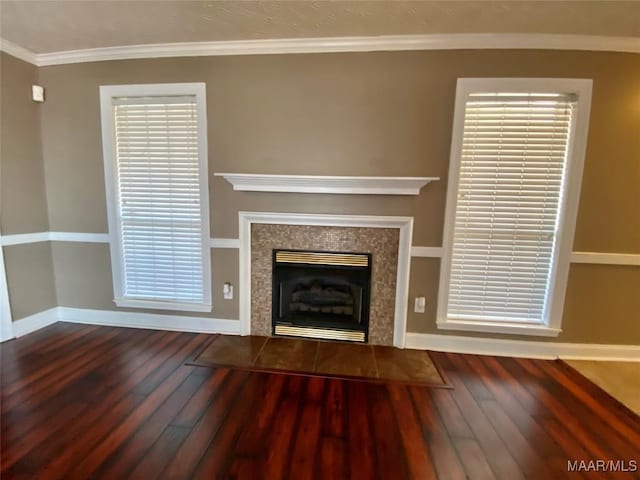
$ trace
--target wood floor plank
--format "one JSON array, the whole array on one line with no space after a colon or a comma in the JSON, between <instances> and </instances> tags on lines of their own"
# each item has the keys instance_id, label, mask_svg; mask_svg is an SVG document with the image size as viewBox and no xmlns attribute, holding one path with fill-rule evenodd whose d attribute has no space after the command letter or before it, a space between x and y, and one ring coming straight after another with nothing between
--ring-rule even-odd
<instances>
[{"instance_id":1,"label":"wood floor plank","mask_svg":"<svg viewBox=\"0 0 640 480\"><path fill-rule=\"evenodd\" d=\"M376 453L376 464L378 473L381 479L399 479L410 478L406 455L402 445L402 438L385 386L369 384L367 390L367 396L371 404L371 419L373 430L374 446Z\"/></svg>"},{"instance_id":2,"label":"wood floor plank","mask_svg":"<svg viewBox=\"0 0 640 480\"><path fill-rule=\"evenodd\" d=\"M15 423L6 422L3 426L3 431L9 428L22 439L29 429L45 421L52 413L64 407L71 401L79 400L85 402L90 402L97 398L101 398L104 391L109 389L108 375L119 367L120 360L105 362L108 367L102 367L98 365L93 369L67 386L59 395L55 395L46 402L36 405L23 402L15 408L11 418L19 421ZM147 335L147 331L139 336L137 332L119 345L121 349L126 349L131 346L142 347L148 346L151 341L158 341L167 333L155 331L154 335ZM126 365L129 370L135 369L136 362L142 357L137 354L134 358L127 358ZM56 367L57 363L54 357L50 364ZM86 386L86 390L79 389ZM91 382L95 385L86 385Z\"/></svg>"},{"instance_id":3,"label":"wood floor plank","mask_svg":"<svg viewBox=\"0 0 640 480\"><path fill-rule=\"evenodd\" d=\"M302 391L307 381L306 377L298 376L289 376L282 397L281 406L278 421L274 423L270 433L266 439L264 452L260 460L260 470L265 478L284 478L288 470L295 432L302 405Z\"/></svg>"},{"instance_id":4,"label":"wood floor plank","mask_svg":"<svg viewBox=\"0 0 640 480\"><path fill-rule=\"evenodd\" d=\"M445 427L440 418L436 407L431 397L426 389L415 387L410 388L414 405L422 430L424 441L430 448L435 469L440 479L457 480L462 480L466 478L466 475Z\"/></svg>"},{"instance_id":5,"label":"wood floor plank","mask_svg":"<svg viewBox=\"0 0 640 480\"><path fill-rule=\"evenodd\" d=\"M540 368L558 383L571 392L580 405L589 409L592 417L597 418L611 427L618 434L621 439L636 445L640 445L640 431L628 425L626 421L622 420L617 412L605 407L573 378L577 375L562 369L558 361L554 362L546 362L534 361L535 365Z\"/></svg>"},{"instance_id":6,"label":"wood floor plank","mask_svg":"<svg viewBox=\"0 0 640 480\"><path fill-rule=\"evenodd\" d=\"M279 416L281 412L281 398L286 379L286 375L274 375L267 381L263 381L258 393L256 397L261 399L258 412L253 421L249 423L240 436L236 445L234 453L240 459L251 458L255 460L261 455L265 444L265 439L273 425L273 423L279 421Z\"/></svg>"},{"instance_id":7,"label":"wood floor plank","mask_svg":"<svg viewBox=\"0 0 640 480\"><path fill-rule=\"evenodd\" d=\"M415 414L413 403L407 387L404 385L395 384L387 386L396 421L398 425L411 478L432 479L436 479L436 474L431 455L428 445L424 443L422 432L419 422Z\"/></svg>"},{"instance_id":8,"label":"wood floor plank","mask_svg":"<svg viewBox=\"0 0 640 480\"><path fill-rule=\"evenodd\" d=\"M450 359L457 368L464 368L473 372L484 382L495 398L501 408L518 429L520 434L527 438L528 442L553 470L553 476L559 478L566 478L566 456L554 441L540 425L518 401L516 397L500 380L499 376L492 375L480 358L473 361L467 357L457 355Z\"/></svg>"},{"instance_id":9,"label":"wood floor plank","mask_svg":"<svg viewBox=\"0 0 640 480\"><path fill-rule=\"evenodd\" d=\"M572 436L557 419L551 418L544 418L539 420L540 424L557 443L562 450L566 455L564 461L566 465L569 460L584 460L592 458L581 445ZM608 478L603 473L595 472L589 472L589 479L603 479ZM577 478L587 478L579 472L571 475Z\"/></svg>"},{"instance_id":10,"label":"wood floor plank","mask_svg":"<svg viewBox=\"0 0 640 480\"><path fill-rule=\"evenodd\" d=\"M571 399L567 393L561 400L556 391L556 386L552 379L544 375L544 372L537 368L531 360L523 362L519 359L514 359L509 362L512 366L517 366L545 382L547 386L544 390L536 389L536 395L553 413L555 417L563 420L563 424L571 433L574 439L582 444L594 459L613 459L614 455L610 449L608 443L601 442L597 439L601 436L595 434L590 429L596 419L585 416L576 416L567 406Z\"/></svg>"},{"instance_id":11,"label":"wood floor plank","mask_svg":"<svg viewBox=\"0 0 640 480\"><path fill-rule=\"evenodd\" d=\"M60 323L0 346L0 452L1 479L170 478L281 479L435 479L439 480L545 478L628 479L638 474L618 472L566 472L570 461L609 459L627 461L640 458L640 419L560 362L499 357L434 353L433 357L454 388L432 388L229 369L196 367L187 364L212 336L206 335Z\"/></svg>"},{"instance_id":12,"label":"wood floor plank","mask_svg":"<svg viewBox=\"0 0 640 480\"><path fill-rule=\"evenodd\" d=\"M92 449L90 453L70 472L67 478L78 479L88 478L111 455L115 452L118 448L156 409L160 407L174 391L190 374L190 370L185 368L178 368L162 382L155 391L145 398L143 402L114 429Z\"/></svg>"},{"instance_id":13,"label":"wood floor plank","mask_svg":"<svg viewBox=\"0 0 640 480\"><path fill-rule=\"evenodd\" d=\"M466 470L470 480L495 480L496 477L488 463L484 453L475 439L462 437L457 437L454 441L455 446Z\"/></svg>"},{"instance_id":14,"label":"wood floor plank","mask_svg":"<svg viewBox=\"0 0 640 480\"><path fill-rule=\"evenodd\" d=\"M345 383L341 381L333 379L328 379L326 387L326 396L323 402L324 406L323 415L323 423L322 430L323 436L330 436L344 439L345 437L347 419L346 414Z\"/></svg>"},{"instance_id":15,"label":"wood floor plank","mask_svg":"<svg viewBox=\"0 0 640 480\"><path fill-rule=\"evenodd\" d=\"M289 473L289 478L294 479L312 479L315 468L314 467L322 430L322 406L319 400L322 398L322 389L325 383L324 379L316 377L308 380L305 398L300 415L298 420L294 440Z\"/></svg>"},{"instance_id":16,"label":"wood floor plank","mask_svg":"<svg viewBox=\"0 0 640 480\"><path fill-rule=\"evenodd\" d=\"M462 437L473 438L473 434L454 398L453 392L442 389L440 390L434 389L430 394L437 409L444 422L446 429L451 437Z\"/></svg>"},{"instance_id":17,"label":"wood floor plank","mask_svg":"<svg viewBox=\"0 0 640 480\"><path fill-rule=\"evenodd\" d=\"M224 421L213 437L192 478L206 479L215 478L220 472L227 471L233 461L234 446L248 419L253 417L253 412L257 407L255 400L261 380L257 374L251 372L238 395L239 400L234 403Z\"/></svg>"},{"instance_id":18,"label":"wood floor plank","mask_svg":"<svg viewBox=\"0 0 640 480\"><path fill-rule=\"evenodd\" d=\"M165 429L157 440L142 458L133 471L129 474L128 478L151 480L159 477L166 465L184 441L189 433L189 429L187 428L170 425ZM104 476L102 478L114 478Z\"/></svg>"},{"instance_id":19,"label":"wood floor plank","mask_svg":"<svg viewBox=\"0 0 640 480\"><path fill-rule=\"evenodd\" d=\"M521 470L527 478L561 478L558 472L552 472L542 458L528 441L520 432L496 401L488 400L480 400L479 405L498 435L502 440L504 445L518 464Z\"/></svg>"},{"instance_id":20,"label":"wood floor plank","mask_svg":"<svg viewBox=\"0 0 640 480\"><path fill-rule=\"evenodd\" d=\"M346 391L347 413L348 422L347 427L348 459L348 466L349 478L363 480L376 478L377 474L372 422L371 418L372 414L370 405L367 396L367 384L363 382L353 382Z\"/></svg>"},{"instance_id":21,"label":"wood floor plank","mask_svg":"<svg viewBox=\"0 0 640 480\"><path fill-rule=\"evenodd\" d=\"M12 445L21 440L26 440L31 449L40 448L40 444L45 442L55 434L60 440L73 433L73 427L79 418L89 423L101 413L101 409L96 403L103 400L107 408L114 405L120 397L130 393L127 387L121 384L114 387L109 381L109 377L105 376L94 380L89 379L85 380L81 379L68 386L57 396L41 405L25 407L24 414L12 415L8 418L18 420L14 422L5 422L2 438ZM76 405L76 417L66 422L63 429L54 428L57 422L56 417L68 407ZM142 357L128 362L127 368L132 373L128 380L134 382L139 373L136 369L138 359L143 361ZM91 410L85 415L79 416L80 410L85 406ZM110 362L114 370L117 366L117 362ZM138 346L146 344L144 340L135 344ZM123 343L123 348L127 348L127 343ZM60 429L63 433L62 437L58 433ZM162 332L156 332L160 335L167 335ZM167 359L161 356L162 361Z\"/></svg>"},{"instance_id":22,"label":"wood floor plank","mask_svg":"<svg viewBox=\"0 0 640 480\"><path fill-rule=\"evenodd\" d=\"M323 436L320 441L319 453L318 454L316 470L318 473L317 478L324 479L338 479L355 478L349 476L348 471L347 454L348 448L346 439L330 436Z\"/></svg>"},{"instance_id":23,"label":"wood floor plank","mask_svg":"<svg viewBox=\"0 0 640 480\"><path fill-rule=\"evenodd\" d=\"M83 347L80 353L81 360L74 362L61 363L59 368L31 388L21 388L27 382L26 378L14 385L13 392L6 395L3 402L4 410L10 410L22 403L31 403L36 402L41 403L53 396L74 380L96 368L102 362L106 361L110 353L118 347L110 342L125 338L126 333L113 329L95 344L88 344Z\"/></svg>"},{"instance_id":24,"label":"wood floor plank","mask_svg":"<svg viewBox=\"0 0 640 480\"><path fill-rule=\"evenodd\" d=\"M212 401L215 394L220 390L222 383L226 380L229 370L227 369L217 369L212 372L204 382L199 390L187 403L175 418L172 420L171 425L179 427L192 428L198 421L209 405Z\"/></svg>"},{"instance_id":25,"label":"wood floor plank","mask_svg":"<svg viewBox=\"0 0 640 480\"><path fill-rule=\"evenodd\" d=\"M171 421L198 389L205 379L201 376L190 374L152 414L119 449L114 452L112 461L99 470L96 475L105 478L128 478L130 470L132 470L150 447L155 443Z\"/></svg>"},{"instance_id":26,"label":"wood floor plank","mask_svg":"<svg viewBox=\"0 0 640 480\"><path fill-rule=\"evenodd\" d=\"M91 341L97 337L102 336L104 332L97 332L98 326L85 325L76 330L72 330L56 336L52 336L39 343L36 350L28 350L22 354L14 350L10 352L5 343L0 345L0 349L4 349L5 353L2 356L2 373L8 381L12 381L17 378L24 379L27 368L29 372L40 372L43 365L55 364L54 360L59 352L63 352L67 345L71 351L77 345L87 341Z\"/></svg>"},{"instance_id":27,"label":"wood floor plank","mask_svg":"<svg viewBox=\"0 0 640 480\"><path fill-rule=\"evenodd\" d=\"M454 368L449 363L444 354L440 354L436 356L441 366L446 369L455 392L454 399L473 434L485 454L486 459L497 478L506 480L525 479L523 473L509 451L505 443L498 435L476 401L456 374Z\"/></svg>"},{"instance_id":28,"label":"wood floor plank","mask_svg":"<svg viewBox=\"0 0 640 480\"><path fill-rule=\"evenodd\" d=\"M220 389L211 393L216 396L193 428L165 469L161 474L160 478L166 478L181 479L192 475L210 443L227 416L239 391L246 381L248 376L246 372L235 371L228 374Z\"/></svg>"},{"instance_id":29,"label":"wood floor plank","mask_svg":"<svg viewBox=\"0 0 640 480\"><path fill-rule=\"evenodd\" d=\"M173 391L192 371L188 368L175 368L174 375L169 376L152 394L147 397L129 413L125 411L126 418L120 417L116 420L110 418L110 413L100 419L100 423L107 432L106 437L100 428L86 431L86 438L79 442L73 444L72 449L67 450L57 457L47 466L49 478L86 478L112 453L116 450L119 446L155 409L159 407ZM189 346L192 350L203 344L205 339L201 337L192 337L188 345L183 346L174 356L184 357ZM74 466L73 458L83 459ZM132 391L132 395L142 396ZM107 429L107 425L112 426Z\"/></svg>"}]
</instances>

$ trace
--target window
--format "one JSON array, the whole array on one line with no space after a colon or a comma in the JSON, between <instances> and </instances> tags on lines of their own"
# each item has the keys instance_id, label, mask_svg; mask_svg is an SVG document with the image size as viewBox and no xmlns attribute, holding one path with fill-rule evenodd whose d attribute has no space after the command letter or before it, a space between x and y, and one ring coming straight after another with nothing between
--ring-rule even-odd
<instances>
[{"instance_id":1,"label":"window","mask_svg":"<svg viewBox=\"0 0 640 480\"><path fill-rule=\"evenodd\" d=\"M459 79L454 120L437 322L440 328L553 336L559 334L576 215L588 125L591 91L591 80L549 79Z\"/></svg>"},{"instance_id":2,"label":"window","mask_svg":"<svg viewBox=\"0 0 640 480\"><path fill-rule=\"evenodd\" d=\"M196 311L211 311L211 299L208 194L205 93L205 84L160 84L144 85L101 86L100 90L105 171L115 302L118 306Z\"/></svg>"}]
</instances>

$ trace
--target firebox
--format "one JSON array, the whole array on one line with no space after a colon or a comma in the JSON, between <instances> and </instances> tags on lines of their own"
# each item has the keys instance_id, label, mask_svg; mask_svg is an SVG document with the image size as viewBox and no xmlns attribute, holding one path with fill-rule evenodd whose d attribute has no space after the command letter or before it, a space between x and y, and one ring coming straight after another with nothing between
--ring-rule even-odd
<instances>
[{"instance_id":1,"label":"firebox","mask_svg":"<svg viewBox=\"0 0 640 480\"><path fill-rule=\"evenodd\" d=\"M273 335L290 336L342 340L356 342L368 342L368 335L371 273L371 253L326 252L293 250L273 250L273 311L272 315Z\"/></svg>"}]
</instances>

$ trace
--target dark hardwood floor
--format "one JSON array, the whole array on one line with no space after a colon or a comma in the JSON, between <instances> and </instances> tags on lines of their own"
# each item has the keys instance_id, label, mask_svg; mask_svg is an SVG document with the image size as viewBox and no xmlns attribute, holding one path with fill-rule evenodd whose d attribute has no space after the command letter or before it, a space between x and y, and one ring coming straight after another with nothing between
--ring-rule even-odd
<instances>
[{"instance_id":1,"label":"dark hardwood floor","mask_svg":"<svg viewBox=\"0 0 640 480\"><path fill-rule=\"evenodd\" d=\"M185 363L212 338L208 335L89 326L60 323L2 345L1 478L79 479L92 478L126 479L184 478L293 479L466 479L639 478L637 473L567 473L567 460L640 460L640 420L561 362L449 354L433 354L454 388L442 389L242 371L189 366Z\"/></svg>"}]
</instances>

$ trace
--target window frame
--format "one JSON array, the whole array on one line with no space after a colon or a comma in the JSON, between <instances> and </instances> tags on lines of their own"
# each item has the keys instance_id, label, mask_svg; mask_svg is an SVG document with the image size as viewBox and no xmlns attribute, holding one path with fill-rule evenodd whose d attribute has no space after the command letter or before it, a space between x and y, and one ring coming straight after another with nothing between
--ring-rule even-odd
<instances>
[{"instance_id":1,"label":"window frame","mask_svg":"<svg viewBox=\"0 0 640 480\"><path fill-rule=\"evenodd\" d=\"M202 312L212 312L211 264L209 198L207 130L206 97L206 83L169 83L161 84L112 85L100 86L100 100L104 171L109 233L114 299L115 304L120 307ZM135 97L138 96L194 96L196 101L196 111L198 126L198 152L202 232L201 233L203 282L203 303L197 303L134 298L124 296L124 260L121 242L120 205L117 171L117 162L115 148L114 108L112 99L119 97Z\"/></svg>"},{"instance_id":2,"label":"window frame","mask_svg":"<svg viewBox=\"0 0 640 480\"><path fill-rule=\"evenodd\" d=\"M445 214L436 324L438 329L470 331L492 333L549 336L554 337L560 335L566 289L577 216L588 133L592 91L592 79L546 78L459 78L457 82L447 189ZM565 188L561 193L562 200L560 205L556 243L551 268L552 272L547 300L546 318L539 322L514 322L482 320L453 319L447 318L450 271L460 169L466 104L470 94L493 92L571 93L577 95L574 120L572 124L567 155Z\"/></svg>"}]
</instances>

